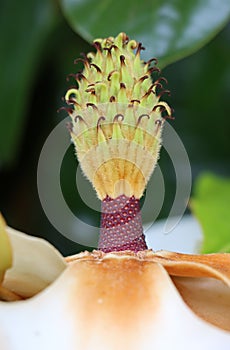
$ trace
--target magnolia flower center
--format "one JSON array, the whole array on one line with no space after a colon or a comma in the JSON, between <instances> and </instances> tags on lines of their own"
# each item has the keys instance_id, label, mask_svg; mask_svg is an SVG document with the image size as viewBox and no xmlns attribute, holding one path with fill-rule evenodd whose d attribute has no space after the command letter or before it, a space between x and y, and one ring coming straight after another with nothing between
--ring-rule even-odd
<instances>
[{"instance_id":1,"label":"magnolia flower center","mask_svg":"<svg viewBox=\"0 0 230 350\"><path fill-rule=\"evenodd\" d=\"M166 102L160 100L164 93L170 93L161 85L168 82L163 78L159 78L154 82L151 77L151 73L159 73L159 69L154 65L157 63L155 58L145 62L140 57L142 45L134 40L130 40L125 33L120 33L116 38L111 37L104 39L95 39L94 44L96 51L87 54L84 59L84 68L82 73L73 74L78 86L70 88L65 96L66 102L69 106L67 110L72 120L72 124L69 128L79 162L84 173L92 184L99 198L102 202L102 213L99 249L105 252L128 250L136 252L147 248L143 233L139 200L143 194L149 179L157 162L161 145L161 134L165 118L171 118L171 109Z\"/></svg>"}]
</instances>

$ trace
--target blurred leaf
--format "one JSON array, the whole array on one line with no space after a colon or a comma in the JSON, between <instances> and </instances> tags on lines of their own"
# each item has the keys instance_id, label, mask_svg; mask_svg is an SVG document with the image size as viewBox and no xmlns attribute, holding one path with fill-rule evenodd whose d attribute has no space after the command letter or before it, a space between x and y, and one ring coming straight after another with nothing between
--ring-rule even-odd
<instances>
[{"instance_id":1,"label":"blurred leaf","mask_svg":"<svg viewBox=\"0 0 230 350\"><path fill-rule=\"evenodd\" d=\"M195 183L194 195L191 201L191 210L200 223L203 230L204 236L202 251L202 253L225 252L230 252L230 219L229 215L230 211L230 178L221 178L211 174L207 173L200 176Z\"/></svg>"},{"instance_id":2,"label":"blurred leaf","mask_svg":"<svg viewBox=\"0 0 230 350\"><path fill-rule=\"evenodd\" d=\"M213 172L219 172L226 176L230 175L230 149L229 145L230 123L229 117L230 113L229 95L230 87L230 22L221 33L211 42L195 54L169 66L164 70L164 74L169 82L169 89L173 92L169 100L175 111L176 120L173 126L182 139L188 153L193 170L193 174L197 174L208 169Z\"/></svg>"},{"instance_id":3,"label":"blurred leaf","mask_svg":"<svg viewBox=\"0 0 230 350\"><path fill-rule=\"evenodd\" d=\"M132 38L143 43L146 48L146 57L156 56L160 60L160 67L164 66L188 55L194 52L203 46L215 36L224 26L228 20L230 15L230 0L172 0L152 1L126 0L125 2L109 0L62 0L61 2L67 19L74 30L87 40L91 42L94 38L101 37L114 36L123 30Z\"/></svg>"},{"instance_id":4,"label":"blurred leaf","mask_svg":"<svg viewBox=\"0 0 230 350\"><path fill-rule=\"evenodd\" d=\"M3 0L0 5L0 41L1 45L0 54L0 108L1 112L0 119L0 164L7 161L11 161L17 154L18 149L20 145L19 141L25 124L25 118L31 92L33 80L37 73L38 68L41 63L41 56L44 51L45 44L48 44L49 35L57 23L57 9L54 1L50 0L23 0L19 1L11 0Z\"/></svg>"}]
</instances>

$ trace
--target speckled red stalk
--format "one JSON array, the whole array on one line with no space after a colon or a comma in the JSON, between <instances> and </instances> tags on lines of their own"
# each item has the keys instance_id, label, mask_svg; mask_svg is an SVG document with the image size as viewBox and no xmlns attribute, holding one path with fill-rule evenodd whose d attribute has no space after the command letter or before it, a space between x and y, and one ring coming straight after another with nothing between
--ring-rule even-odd
<instances>
[{"instance_id":1,"label":"speckled red stalk","mask_svg":"<svg viewBox=\"0 0 230 350\"><path fill-rule=\"evenodd\" d=\"M133 196L129 198L129 197L122 195L114 199L107 196L102 202L101 227L98 248L104 252L119 251L130 250L135 252L147 249L147 246L144 238L140 207L140 201Z\"/></svg>"}]
</instances>

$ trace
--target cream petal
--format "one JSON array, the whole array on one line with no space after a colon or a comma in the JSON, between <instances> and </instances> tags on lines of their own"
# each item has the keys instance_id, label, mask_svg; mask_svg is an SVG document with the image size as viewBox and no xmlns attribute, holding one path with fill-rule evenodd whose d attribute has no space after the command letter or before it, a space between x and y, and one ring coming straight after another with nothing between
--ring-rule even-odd
<instances>
[{"instance_id":1,"label":"cream petal","mask_svg":"<svg viewBox=\"0 0 230 350\"><path fill-rule=\"evenodd\" d=\"M158 263L153 261L153 253L146 257L132 254L119 254L83 253L68 259L70 265L57 280L43 291L32 298L14 303L0 303L0 339L3 350L20 350L31 349L35 350L50 349L60 350L64 348L70 350L80 349L89 350L132 350L173 349L182 350L205 349L214 350L218 349L229 350L230 342L230 333L214 326L203 320L193 313L183 300L165 269Z\"/></svg>"},{"instance_id":2,"label":"cream petal","mask_svg":"<svg viewBox=\"0 0 230 350\"><path fill-rule=\"evenodd\" d=\"M67 265L64 259L58 251L50 244L45 240L27 235L8 227L7 230L11 242L13 254L13 266L6 272L3 284L3 287L16 294L24 298L30 297L41 291L51 283L63 272Z\"/></svg>"}]
</instances>

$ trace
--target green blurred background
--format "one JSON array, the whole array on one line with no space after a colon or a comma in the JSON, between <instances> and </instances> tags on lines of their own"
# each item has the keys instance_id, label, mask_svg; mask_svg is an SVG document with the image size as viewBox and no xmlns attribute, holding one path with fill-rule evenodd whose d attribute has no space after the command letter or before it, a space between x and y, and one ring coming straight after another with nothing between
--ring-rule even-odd
<instances>
[{"instance_id":1,"label":"green blurred background","mask_svg":"<svg viewBox=\"0 0 230 350\"><path fill-rule=\"evenodd\" d=\"M86 248L67 239L54 229L44 213L37 193L37 164L42 147L50 132L67 115L64 111L57 113L58 108L64 105L62 98L71 83L66 81L66 76L81 69L72 63L82 53L93 49L89 43L94 37L115 35L124 30L130 37L141 41L149 49L144 52L144 57L157 56L165 77L169 82L168 87L171 91L171 96L167 100L174 109L175 121L170 122L181 137L189 156L194 181L203 170L226 176L230 175L230 149L229 145L230 125L230 105L229 101L230 81L230 3L226 0L187 0L141 1L137 0L120 2L84 0L80 1L23 0L19 2L15 0L1 0L0 5L0 202L0 208L9 225L25 232L45 238L51 242L65 255L74 253ZM89 208L80 197L76 185L76 175L77 163L72 145L68 150L62 164L61 180L63 195L74 214L98 227L100 214ZM164 203L159 218L167 217L172 204L175 192L175 175L169 157L163 149L161 156L160 166L164 176L166 192ZM151 210L146 219L151 221Z\"/></svg>"}]
</instances>

